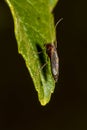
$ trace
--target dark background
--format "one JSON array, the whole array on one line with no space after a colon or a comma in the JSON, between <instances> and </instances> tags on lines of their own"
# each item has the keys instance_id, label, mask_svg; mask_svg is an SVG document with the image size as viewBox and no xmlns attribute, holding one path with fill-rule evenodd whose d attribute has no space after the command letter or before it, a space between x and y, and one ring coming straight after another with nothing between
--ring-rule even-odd
<instances>
[{"instance_id":1,"label":"dark background","mask_svg":"<svg viewBox=\"0 0 87 130\"><path fill-rule=\"evenodd\" d=\"M22 56L18 54L17 43L14 34L14 26L12 16L8 6L4 1L5 0L0 0L0 130L30 130L83 130L87 130L87 2L83 0L60 0L53 12L55 17L55 24L62 16L64 20L58 25L57 29L58 51L60 59L60 71L59 80L56 86L54 94L52 96L50 103L43 107L40 104L37 98L37 94L34 88L33 83L29 74Z\"/></svg>"}]
</instances>

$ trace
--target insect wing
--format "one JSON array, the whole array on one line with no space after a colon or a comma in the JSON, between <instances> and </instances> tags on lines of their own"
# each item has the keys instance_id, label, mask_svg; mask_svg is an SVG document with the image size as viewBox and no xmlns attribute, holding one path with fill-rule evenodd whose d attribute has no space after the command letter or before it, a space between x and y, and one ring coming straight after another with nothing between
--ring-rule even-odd
<instances>
[{"instance_id":1,"label":"insect wing","mask_svg":"<svg viewBox=\"0 0 87 130\"><path fill-rule=\"evenodd\" d=\"M59 60L56 48L54 46L54 50L52 52L51 57L51 61L52 71L55 81L57 81L58 77L58 72L59 74L58 70L59 72Z\"/></svg>"}]
</instances>

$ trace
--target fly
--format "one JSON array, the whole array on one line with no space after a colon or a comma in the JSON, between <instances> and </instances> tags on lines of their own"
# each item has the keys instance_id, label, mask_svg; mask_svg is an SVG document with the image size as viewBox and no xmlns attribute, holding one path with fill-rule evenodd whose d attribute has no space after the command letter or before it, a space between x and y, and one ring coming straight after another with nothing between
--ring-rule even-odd
<instances>
[{"instance_id":1,"label":"fly","mask_svg":"<svg viewBox=\"0 0 87 130\"><path fill-rule=\"evenodd\" d=\"M49 43L45 45L46 49L46 52L50 59L51 67L52 74L54 78L55 82L57 82L59 73L59 60L57 51L56 47L57 49L57 44L55 44L52 42L53 43ZM57 26L63 19L62 17L56 24L55 28L55 30Z\"/></svg>"}]
</instances>

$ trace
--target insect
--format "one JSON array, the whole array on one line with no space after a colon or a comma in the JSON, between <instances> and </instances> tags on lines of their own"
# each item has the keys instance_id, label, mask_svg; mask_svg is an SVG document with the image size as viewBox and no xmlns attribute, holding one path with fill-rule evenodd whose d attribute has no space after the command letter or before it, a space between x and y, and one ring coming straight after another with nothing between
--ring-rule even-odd
<instances>
[{"instance_id":1,"label":"insect","mask_svg":"<svg viewBox=\"0 0 87 130\"><path fill-rule=\"evenodd\" d=\"M59 73L59 60L57 51L56 47L57 49L57 43L56 45L52 42L53 43L49 43L45 45L46 49L46 52L50 59L51 67L51 69L55 82L57 82ZM61 21L64 19L62 18L56 23L55 30L57 26L60 22Z\"/></svg>"},{"instance_id":2,"label":"insect","mask_svg":"<svg viewBox=\"0 0 87 130\"><path fill-rule=\"evenodd\" d=\"M50 58L51 68L52 74L54 78L55 82L57 82L59 73L59 60L57 50L57 42L53 43L55 42L50 42L52 43L48 43L43 46L46 48L46 52L49 58ZM55 30L57 26L60 22L61 21L64 19L62 18L56 23L55 28ZM41 70L47 65L47 61L41 68ZM37 54L41 54L42 52L42 50L38 49L38 51L39 53ZM40 57L40 56L39 55L39 57ZM41 55L41 57L42 57L42 56Z\"/></svg>"},{"instance_id":3,"label":"insect","mask_svg":"<svg viewBox=\"0 0 87 130\"><path fill-rule=\"evenodd\" d=\"M51 70L55 81L56 83L58 79L58 75L59 71L58 73L59 67L59 60L57 52L55 45L55 44L50 43L45 45L46 47L46 52L50 59L51 66Z\"/></svg>"}]
</instances>

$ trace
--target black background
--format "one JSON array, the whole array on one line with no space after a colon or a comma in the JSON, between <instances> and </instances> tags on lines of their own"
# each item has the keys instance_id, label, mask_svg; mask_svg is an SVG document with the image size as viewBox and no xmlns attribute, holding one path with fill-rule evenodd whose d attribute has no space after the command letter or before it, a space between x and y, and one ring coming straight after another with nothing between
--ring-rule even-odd
<instances>
[{"instance_id":1,"label":"black background","mask_svg":"<svg viewBox=\"0 0 87 130\"><path fill-rule=\"evenodd\" d=\"M40 104L37 98L37 94L34 88L33 83L29 74L22 56L18 54L17 44L14 33L14 26L12 16L8 6L3 0L0 0L0 130L29 130L83 130L87 130L87 2L83 0L60 0L53 12L55 19L55 24L62 16L64 20L58 25L57 29L58 51L60 59L60 71L59 80L56 86L54 94L52 96L50 103L43 107Z\"/></svg>"}]
</instances>

